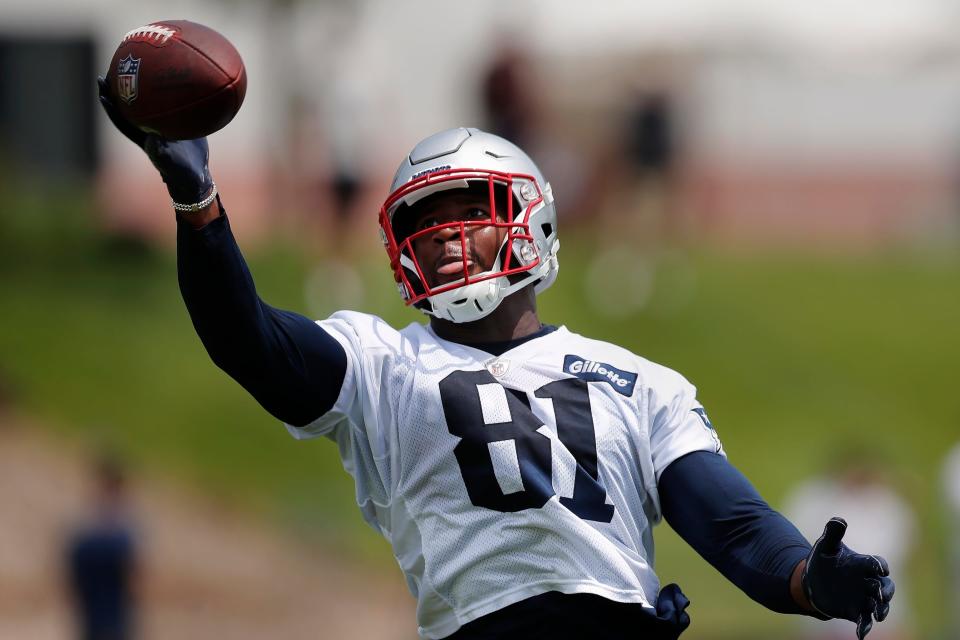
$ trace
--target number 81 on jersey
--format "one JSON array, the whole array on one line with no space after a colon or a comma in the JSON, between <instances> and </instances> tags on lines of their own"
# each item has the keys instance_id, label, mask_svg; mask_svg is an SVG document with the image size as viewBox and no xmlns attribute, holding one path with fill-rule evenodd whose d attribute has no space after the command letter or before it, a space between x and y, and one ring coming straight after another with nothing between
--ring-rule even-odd
<instances>
[{"instance_id":1,"label":"number 81 on jersey","mask_svg":"<svg viewBox=\"0 0 960 640\"><path fill-rule=\"evenodd\" d=\"M545 423L533 413L527 393L502 386L487 370L455 371L441 381L439 387L445 418L449 432L461 439L454 451L471 502L476 506L503 512L542 508L555 493L552 480L552 440L539 431ZM614 512L613 505L606 504L606 490L599 481L595 430L591 410L587 382L578 378L556 380L534 391L534 397L548 399L553 403L558 439L572 454L577 464L572 497L559 497L560 503L582 519L610 523ZM505 491L497 477L490 444L510 441L514 444L522 487Z\"/></svg>"}]
</instances>

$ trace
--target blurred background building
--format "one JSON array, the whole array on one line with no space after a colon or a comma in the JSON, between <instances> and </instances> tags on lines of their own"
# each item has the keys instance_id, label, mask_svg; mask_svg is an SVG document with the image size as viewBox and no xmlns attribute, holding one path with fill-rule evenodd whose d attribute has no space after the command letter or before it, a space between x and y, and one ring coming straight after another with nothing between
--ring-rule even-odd
<instances>
[{"instance_id":1,"label":"blurred background building","mask_svg":"<svg viewBox=\"0 0 960 640\"><path fill-rule=\"evenodd\" d=\"M51 560L61 548L46 532L61 530L62 513L82 501L77 451L103 439L127 461L143 522L143 637L264 637L271 628L289 638L314 637L319 626L349 638L351 619L363 618L378 637L413 637L412 608L385 545L359 522L348 478L330 447L290 443L264 412L207 360L178 298L172 252L174 223L165 189L147 160L98 112L95 81L126 31L161 18L184 18L212 26L234 42L248 67L247 101L231 125L211 137L212 170L265 300L320 317L342 306L379 314L398 325L421 318L400 306L375 232L377 211L401 155L428 133L459 125L487 127L522 141L554 185L561 225L563 275L540 303L547 319L610 340L681 371L696 383L732 459L776 506L802 479L818 475L833 438L872 442L906 487L897 486L918 518L905 580L914 609L902 622L911 638L952 639L945 612L960 586L942 557L956 537L944 528L937 469L960 424L960 397L955 393L960 327L960 4L946 0L838 0L821 6L760 0L612 0L592 7L569 0L515 0L509 3L365 0L170 0L161 9L146 0L8 0L0 1L0 514L0 554L0 638L59 638L70 625ZM664 527L658 528L658 563L663 582L679 581L693 601L690 640L789 637L796 627L748 602ZM155 498L155 480L199 494L200 506ZM280 530L281 543L257 527Z\"/></svg>"},{"instance_id":2,"label":"blurred background building","mask_svg":"<svg viewBox=\"0 0 960 640\"><path fill-rule=\"evenodd\" d=\"M310 181L344 183L361 174L372 178L359 187L358 201L373 205L401 152L428 132L449 126L486 122L482 76L492 64L523 60L522 101L509 117L527 129L529 147L542 147L545 163L569 147L578 171L610 173L626 160L616 153L637 92L661 95L676 122L677 208L694 217L697 226L728 237L880 241L956 226L957 177L960 142L960 44L960 8L942 0L874 4L861 0L832 3L829 11L758 0L606 3L603 11L586 11L575 3L528 0L505 7L456 6L434 0L411 3L277 0L263 3L223 0L200 3L172 2L163 11L213 25L236 43L248 67L250 85L245 106L228 131L215 136L213 162L236 219L268 217L266 202L292 203L311 210L343 206L311 197ZM5 156L19 167L60 175L95 174L103 206L114 225L154 228L161 189L135 151L101 124L87 79L103 71L117 42L128 29L157 17L150 2L106 0L15 0L0 4L0 109ZM608 202L593 193L590 214ZM606 185L604 175L578 179Z\"/></svg>"}]
</instances>

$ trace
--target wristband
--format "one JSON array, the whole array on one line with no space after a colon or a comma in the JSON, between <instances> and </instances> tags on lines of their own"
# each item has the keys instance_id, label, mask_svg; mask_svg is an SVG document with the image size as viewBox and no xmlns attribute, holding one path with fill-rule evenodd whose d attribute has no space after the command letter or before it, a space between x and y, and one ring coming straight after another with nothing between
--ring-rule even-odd
<instances>
[{"instance_id":1,"label":"wristband","mask_svg":"<svg viewBox=\"0 0 960 640\"><path fill-rule=\"evenodd\" d=\"M209 207L216 198L218 193L216 184L211 181L212 187L210 194L201 201L193 204L182 204L175 201L171 200L174 210L180 213L195 213L200 211Z\"/></svg>"}]
</instances>

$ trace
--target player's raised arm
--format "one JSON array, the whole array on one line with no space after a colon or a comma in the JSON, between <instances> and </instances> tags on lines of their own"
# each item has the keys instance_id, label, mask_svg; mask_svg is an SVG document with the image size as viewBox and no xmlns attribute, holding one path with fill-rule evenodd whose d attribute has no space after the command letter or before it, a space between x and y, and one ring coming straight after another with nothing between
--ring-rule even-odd
<instances>
[{"instance_id":1,"label":"player's raised arm","mask_svg":"<svg viewBox=\"0 0 960 640\"><path fill-rule=\"evenodd\" d=\"M305 425L330 410L337 398L346 370L346 355L338 342L314 322L297 314L272 308L258 297L252 278L231 231L208 166L208 144L205 138L172 141L144 132L123 118L114 106L106 80L98 80L101 105L118 130L145 151L167 186L178 220L178 274L181 291L195 328L214 362L242 385L275 417L291 425Z\"/></svg>"}]
</instances>

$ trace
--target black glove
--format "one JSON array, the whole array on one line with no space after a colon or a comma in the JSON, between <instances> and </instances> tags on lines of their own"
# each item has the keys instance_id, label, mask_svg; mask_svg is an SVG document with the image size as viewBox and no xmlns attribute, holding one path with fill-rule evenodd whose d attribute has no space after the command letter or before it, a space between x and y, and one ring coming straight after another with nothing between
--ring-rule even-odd
<instances>
[{"instance_id":1,"label":"black glove","mask_svg":"<svg viewBox=\"0 0 960 640\"><path fill-rule=\"evenodd\" d=\"M144 132L123 117L118 111L110 98L109 85L103 76L97 78L98 86L99 100L106 114L117 129L138 146L144 150L166 184L169 193L174 202L184 204L192 204L200 202L208 197L214 187L214 183L209 170L209 150L206 138L190 140L171 141L154 134Z\"/></svg>"},{"instance_id":2,"label":"black glove","mask_svg":"<svg viewBox=\"0 0 960 640\"><path fill-rule=\"evenodd\" d=\"M690 603L677 584L669 584L661 589L658 595L656 603L657 623L661 633L660 637L677 638L690 624L690 618L685 610Z\"/></svg>"},{"instance_id":3,"label":"black glove","mask_svg":"<svg viewBox=\"0 0 960 640\"><path fill-rule=\"evenodd\" d=\"M895 589L894 582L890 579L887 563L882 557L855 553L841 542L848 524L841 518L835 516L826 524L823 535L817 540L808 556L802 576L802 586L812 606L826 618L843 618L857 623L857 637L862 640L872 628L874 618L879 622L886 618Z\"/></svg>"}]
</instances>

